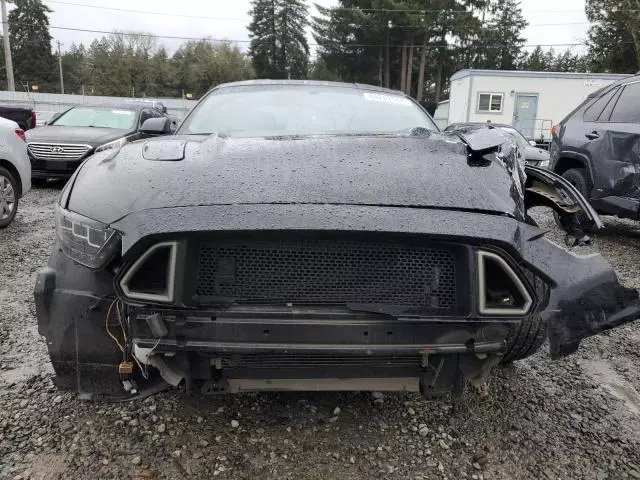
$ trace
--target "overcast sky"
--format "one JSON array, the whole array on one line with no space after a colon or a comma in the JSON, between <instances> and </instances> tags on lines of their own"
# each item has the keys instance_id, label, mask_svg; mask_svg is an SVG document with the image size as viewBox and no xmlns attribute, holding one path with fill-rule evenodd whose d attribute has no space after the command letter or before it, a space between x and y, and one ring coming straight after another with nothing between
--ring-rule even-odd
<instances>
[{"instance_id":1,"label":"overcast sky","mask_svg":"<svg viewBox=\"0 0 640 480\"><path fill-rule=\"evenodd\" d=\"M44 0L54 12L50 15L51 33L54 39L63 42L63 48L68 48L73 42L89 44L93 39L102 35L98 33L80 32L57 29L52 27L65 27L105 31L109 32L115 29L129 31L142 31L162 36L189 37L214 37L245 42L249 39L246 27L249 21L248 12L250 8L250 0L142 0ZM582 42L586 38L587 22L584 12L584 0L521 0L523 11L531 26L525 31L528 44L569 44ZM160 15L127 12L80 6L81 4L127 10L135 10L162 13ZM171 52L180 44L181 40L159 39ZM316 0L320 5L330 6L338 4L337 0ZM315 15L315 8L310 11Z\"/></svg>"}]
</instances>

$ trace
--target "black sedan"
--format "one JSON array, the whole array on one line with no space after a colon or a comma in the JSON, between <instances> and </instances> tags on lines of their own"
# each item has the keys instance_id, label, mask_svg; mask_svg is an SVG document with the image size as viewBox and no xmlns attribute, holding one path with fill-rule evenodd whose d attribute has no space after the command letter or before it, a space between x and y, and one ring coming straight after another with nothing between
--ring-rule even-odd
<instances>
[{"instance_id":1,"label":"black sedan","mask_svg":"<svg viewBox=\"0 0 640 480\"><path fill-rule=\"evenodd\" d=\"M510 125L502 124L478 123L457 123L449 125L445 128L445 132L449 132L462 129L494 128L510 138L518 147L521 151L528 165L537 166L543 168L549 168L550 156L549 152L540 148L535 145L535 141L530 141L526 139L522 133Z\"/></svg>"},{"instance_id":2,"label":"black sedan","mask_svg":"<svg viewBox=\"0 0 640 480\"><path fill-rule=\"evenodd\" d=\"M529 357L548 337L553 358L574 352L583 338L638 318L640 311L638 291L621 287L611 266L599 255L580 257L551 242L526 214L529 208L543 204L556 210L572 233L579 236L579 225L571 221L576 211L597 228L603 223L571 184L544 169L526 166L517 148L493 129L441 134L422 107L400 92L362 85L298 81L254 81L221 85L210 92L183 121L175 136L135 142L98 152L85 162L63 189L56 206L57 239L48 266L38 274L35 294L39 331L46 339L58 386L91 395L127 396L171 385L202 394L264 390L405 390L430 394L460 390L465 381L481 387L495 365ZM150 119L143 129L164 132L169 119Z\"/></svg>"},{"instance_id":3,"label":"black sedan","mask_svg":"<svg viewBox=\"0 0 640 480\"><path fill-rule=\"evenodd\" d=\"M94 153L112 149L116 149L129 142L148 137L141 127L146 120L152 118L165 118L166 115L158 104L128 101L118 105L81 105L70 108L51 120L46 125L27 132L28 152L32 168L32 177L36 183L44 181L49 178L69 178L82 162Z\"/></svg>"}]
</instances>

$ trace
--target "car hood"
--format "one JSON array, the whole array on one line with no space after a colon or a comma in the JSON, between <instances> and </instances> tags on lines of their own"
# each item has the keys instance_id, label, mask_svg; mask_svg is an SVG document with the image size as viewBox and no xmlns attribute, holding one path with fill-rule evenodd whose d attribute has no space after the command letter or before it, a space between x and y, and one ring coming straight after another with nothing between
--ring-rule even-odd
<instances>
[{"instance_id":1,"label":"car hood","mask_svg":"<svg viewBox=\"0 0 640 480\"><path fill-rule=\"evenodd\" d=\"M131 213L142 210L195 205L249 205L272 204L364 205L421 208L434 208L504 214L519 218L522 207L521 188L514 185L512 174L496 152L478 158L469 154L466 144L456 137L433 133L427 136L342 136L291 138L166 137L129 144L117 152L101 152L88 159L77 173L67 204L68 209L106 223L111 223Z\"/></svg>"},{"instance_id":2,"label":"car hood","mask_svg":"<svg viewBox=\"0 0 640 480\"><path fill-rule=\"evenodd\" d=\"M527 147L523 153L527 161L534 161L538 162L543 161L550 161L550 156L549 152L542 149L531 146L532 147Z\"/></svg>"},{"instance_id":3,"label":"car hood","mask_svg":"<svg viewBox=\"0 0 640 480\"><path fill-rule=\"evenodd\" d=\"M36 129L29 130L26 134L27 142L60 143L74 143L90 145L94 147L122 137L130 133L128 130L108 128L88 127L73 127L50 125L52 126L43 126Z\"/></svg>"}]
</instances>

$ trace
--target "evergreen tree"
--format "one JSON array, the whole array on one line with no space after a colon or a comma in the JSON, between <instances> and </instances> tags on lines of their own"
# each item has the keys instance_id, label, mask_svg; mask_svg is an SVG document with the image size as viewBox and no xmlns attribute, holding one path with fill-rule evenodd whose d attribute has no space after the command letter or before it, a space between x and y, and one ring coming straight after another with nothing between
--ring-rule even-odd
<instances>
[{"instance_id":1,"label":"evergreen tree","mask_svg":"<svg viewBox=\"0 0 640 480\"><path fill-rule=\"evenodd\" d=\"M71 45L70 49L62 54L62 60L64 76L65 92L70 93L81 94L83 85L87 82L87 52L83 44L77 45L75 43Z\"/></svg>"},{"instance_id":2,"label":"evergreen tree","mask_svg":"<svg viewBox=\"0 0 640 480\"><path fill-rule=\"evenodd\" d=\"M48 14L52 11L39 0L15 0L15 7L9 14L8 19L10 27L10 37L16 85L17 89L21 89L20 84L29 85L37 84L43 91L56 91L59 80L56 65L56 61L52 53Z\"/></svg>"},{"instance_id":3,"label":"evergreen tree","mask_svg":"<svg viewBox=\"0 0 640 480\"><path fill-rule=\"evenodd\" d=\"M496 0L490 6L491 17L481 35L484 46L484 54L485 58L482 67L503 70L514 70L522 54L522 48L525 42L522 32L529 25L522 13L519 1L515 0Z\"/></svg>"},{"instance_id":4,"label":"evergreen tree","mask_svg":"<svg viewBox=\"0 0 640 480\"><path fill-rule=\"evenodd\" d=\"M309 47L306 39L305 32L308 22L308 9L304 0L252 0L252 10L249 12L253 19L248 27L251 41L249 49L249 55L252 59L256 75L260 78L307 78L308 66Z\"/></svg>"},{"instance_id":5,"label":"evergreen tree","mask_svg":"<svg viewBox=\"0 0 640 480\"><path fill-rule=\"evenodd\" d=\"M555 50L552 48L545 52L539 45L533 51L524 54L518 66L519 70L538 71L561 72L585 72L589 71L586 57L578 54L573 54L568 50L564 52L556 54Z\"/></svg>"},{"instance_id":6,"label":"evergreen tree","mask_svg":"<svg viewBox=\"0 0 640 480\"><path fill-rule=\"evenodd\" d=\"M328 69L344 80L375 84L396 88L421 97L425 94L430 100L436 100L446 92L449 77L459 68L472 66L473 52L482 23L475 13L488 5L488 0L341 0L336 8L323 8L316 5L321 16L313 18L313 34L319 45L318 53ZM413 73L418 65L418 75Z\"/></svg>"},{"instance_id":7,"label":"evergreen tree","mask_svg":"<svg viewBox=\"0 0 640 480\"><path fill-rule=\"evenodd\" d=\"M636 0L586 0L586 15L592 25L589 31L589 55L591 67L594 71L601 71L619 73L634 73L640 70L640 3Z\"/></svg>"},{"instance_id":8,"label":"evergreen tree","mask_svg":"<svg viewBox=\"0 0 640 480\"><path fill-rule=\"evenodd\" d=\"M189 41L175 53L173 60L178 84L187 92L193 93L197 97L203 95L210 89L218 84L251 78L253 74L249 60L238 47L227 43L212 44L209 40Z\"/></svg>"},{"instance_id":9,"label":"evergreen tree","mask_svg":"<svg viewBox=\"0 0 640 480\"><path fill-rule=\"evenodd\" d=\"M313 36L318 44L318 58L316 62L324 66L327 71L325 75L332 75L343 81L373 84L380 83L380 73L383 69L385 50L384 45L391 34L388 24L390 16L388 13L379 19L374 11L365 11L354 7L354 3L364 4L364 8L382 8L374 2L351 2L347 0L342 0L339 8L328 8L315 4L320 16L313 18ZM373 47L367 45L378 45Z\"/></svg>"},{"instance_id":10,"label":"evergreen tree","mask_svg":"<svg viewBox=\"0 0 640 480\"><path fill-rule=\"evenodd\" d=\"M252 20L248 28L250 41L249 54L252 59L254 69L259 78L283 78L284 75L279 64L278 45L278 35L276 24L277 9L279 0L254 0L252 3L252 10L248 13L252 16Z\"/></svg>"},{"instance_id":11,"label":"evergreen tree","mask_svg":"<svg viewBox=\"0 0 640 480\"><path fill-rule=\"evenodd\" d=\"M280 64L284 66L286 73L289 78L306 78L308 73L309 53L309 48L306 36L306 29L309 23L308 18L308 8L305 0L280 0L280 9L278 14L276 23L279 28L280 58Z\"/></svg>"},{"instance_id":12,"label":"evergreen tree","mask_svg":"<svg viewBox=\"0 0 640 480\"><path fill-rule=\"evenodd\" d=\"M520 69L530 71L549 71L549 66L546 62L546 58L545 53L541 46L537 46L534 50L524 56L523 60L520 66Z\"/></svg>"}]
</instances>

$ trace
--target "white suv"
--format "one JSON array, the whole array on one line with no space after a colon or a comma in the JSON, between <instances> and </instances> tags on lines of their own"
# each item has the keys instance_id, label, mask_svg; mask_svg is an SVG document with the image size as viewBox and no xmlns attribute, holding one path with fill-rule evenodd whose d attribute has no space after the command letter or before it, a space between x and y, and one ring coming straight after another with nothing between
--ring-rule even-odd
<instances>
[{"instance_id":1,"label":"white suv","mask_svg":"<svg viewBox=\"0 0 640 480\"><path fill-rule=\"evenodd\" d=\"M31 167L26 148L25 135L16 122L2 118L0 118L0 229L9 225L16 215L19 199L31 189Z\"/></svg>"}]
</instances>

